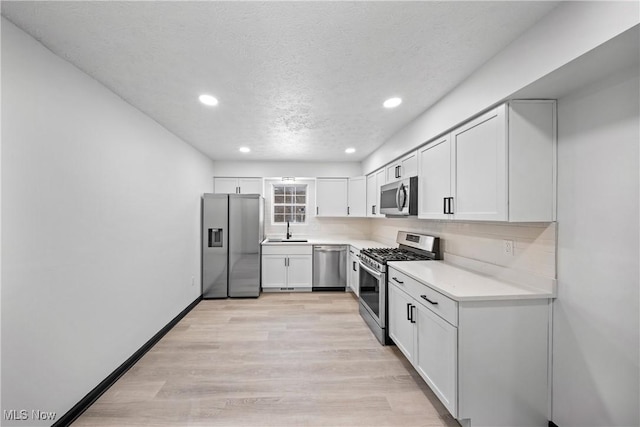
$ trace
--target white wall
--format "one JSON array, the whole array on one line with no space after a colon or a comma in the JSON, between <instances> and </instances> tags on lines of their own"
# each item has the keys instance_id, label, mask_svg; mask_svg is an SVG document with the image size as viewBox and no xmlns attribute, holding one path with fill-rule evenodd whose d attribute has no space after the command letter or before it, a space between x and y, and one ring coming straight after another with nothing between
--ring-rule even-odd
<instances>
[{"instance_id":1,"label":"white wall","mask_svg":"<svg viewBox=\"0 0 640 427\"><path fill-rule=\"evenodd\" d=\"M443 98L394 135L363 162L363 173L368 174L394 159L430 140L507 98L516 92L635 25L640 22L640 7L638 2L605 1L583 2L563 2L563 3L489 61Z\"/></svg>"},{"instance_id":2,"label":"white wall","mask_svg":"<svg viewBox=\"0 0 640 427\"><path fill-rule=\"evenodd\" d=\"M2 23L2 204L2 409L56 411L60 417L200 294L200 194L212 188L213 162L77 69L55 55L3 18ZM38 425L32 420L15 425Z\"/></svg>"},{"instance_id":3,"label":"white wall","mask_svg":"<svg viewBox=\"0 0 640 427\"><path fill-rule=\"evenodd\" d=\"M360 162L288 162L284 161L280 162L274 161L214 161L215 176L242 177L344 177L358 176L362 175L362 171Z\"/></svg>"},{"instance_id":4,"label":"white wall","mask_svg":"<svg viewBox=\"0 0 640 427\"><path fill-rule=\"evenodd\" d=\"M559 100L558 189L558 295L554 310L553 375L553 422L562 427L583 426L640 426L639 357L639 192L640 90L638 68L627 68Z\"/></svg>"}]
</instances>

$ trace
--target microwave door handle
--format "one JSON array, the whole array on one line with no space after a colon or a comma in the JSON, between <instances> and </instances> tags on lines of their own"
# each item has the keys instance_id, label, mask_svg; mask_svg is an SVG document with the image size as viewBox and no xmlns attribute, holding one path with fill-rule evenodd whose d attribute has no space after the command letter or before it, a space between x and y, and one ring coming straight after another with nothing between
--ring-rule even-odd
<instances>
[{"instance_id":1,"label":"microwave door handle","mask_svg":"<svg viewBox=\"0 0 640 427\"><path fill-rule=\"evenodd\" d=\"M396 203L398 210L398 211L402 211L403 209L406 205L406 190L404 185L400 184L397 191L396 196ZM402 199L401 196L401 192L402 194Z\"/></svg>"}]
</instances>

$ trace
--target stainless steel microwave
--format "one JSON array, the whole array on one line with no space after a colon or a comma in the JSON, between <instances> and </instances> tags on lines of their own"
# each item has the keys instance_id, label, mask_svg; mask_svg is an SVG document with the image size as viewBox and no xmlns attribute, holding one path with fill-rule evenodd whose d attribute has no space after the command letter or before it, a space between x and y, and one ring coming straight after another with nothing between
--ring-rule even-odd
<instances>
[{"instance_id":1,"label":"stainless steel microwave","mask_svg":"<svg viewBox=\"0 0 640 427\"><path fill-rule=\"evenodd\" d=\"M408 178L381 186L380 201L380 213L390 216L412 216L417 215L418 205L418 176Z\"/></svg>"}]
</instances>

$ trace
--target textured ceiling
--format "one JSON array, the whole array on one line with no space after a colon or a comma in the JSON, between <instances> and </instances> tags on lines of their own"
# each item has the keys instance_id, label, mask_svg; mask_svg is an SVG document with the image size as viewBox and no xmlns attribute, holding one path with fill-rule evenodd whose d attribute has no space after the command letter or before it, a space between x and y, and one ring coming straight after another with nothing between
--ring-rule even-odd
<instances>
[{"instance_id":1,"label":"textured ceiling","mask_svg":"<svg viewBox=\"0 0 640 427\"><path fill-rule=\"evenodd\" d=\"M83 1L61 2L2 1L2 14L60 56L77 66L184 140L214 159L361 161L400 128L429 107L558 4L554 2L499 1L495 2L169 2L106 2ZM211 93L221 101L217 107L203 107L196 98L202 93ZM393 110L382 109L382 102L390 96L403 97L403 105ZM247 155L238 151L239 146L249 146L253 151ZM345 147L356 147L356 154L345 155Z\"/></svg>"}]
</instances>

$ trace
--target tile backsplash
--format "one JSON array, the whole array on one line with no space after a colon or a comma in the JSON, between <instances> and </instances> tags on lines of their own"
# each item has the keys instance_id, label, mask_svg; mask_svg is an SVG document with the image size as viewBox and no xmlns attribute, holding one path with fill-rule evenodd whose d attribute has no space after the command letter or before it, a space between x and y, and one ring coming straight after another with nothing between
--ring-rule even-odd
<instances>
[{"instance_id":1,"label":"tile backsplash","mask_svg":"<svg viewBox=\"0 0 640 427\"><path fill-rule=\"evenodd\" d=\"M403 219L372 219L370 239L394 246L397 230L410 231L433 235L441 238L442 250L445 260L495 276L510 280L514 280L534 286L555 287L556 267L556 223L523 223L515 224L468 222L437 221L401 218ZM504 249L504 240L514 241L513 255L506 255Z\"/></svg>"}]
</instances>

